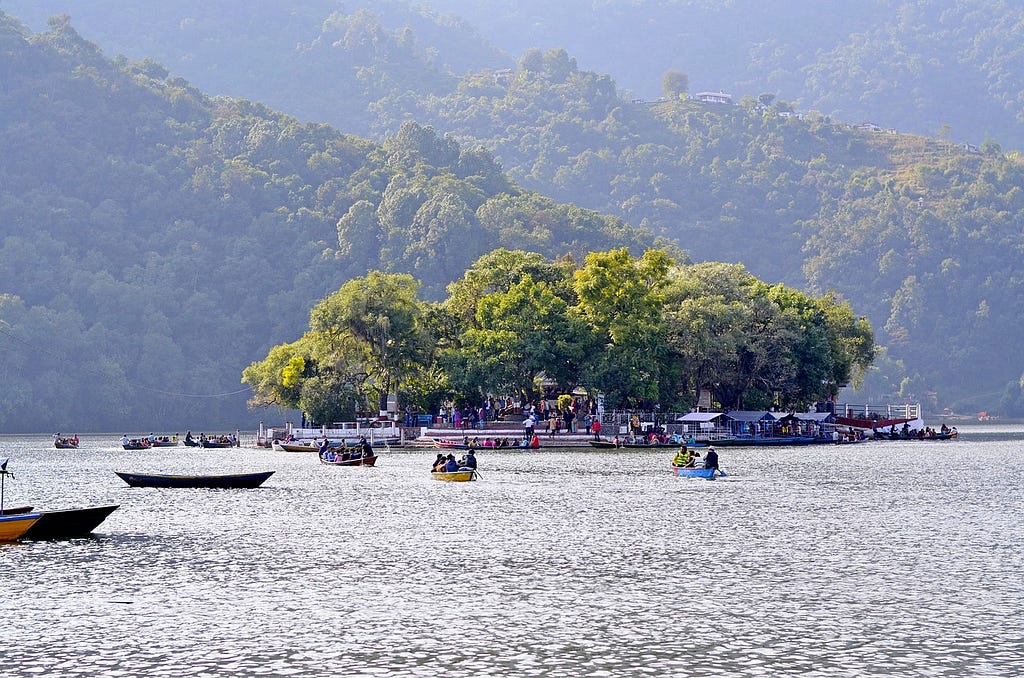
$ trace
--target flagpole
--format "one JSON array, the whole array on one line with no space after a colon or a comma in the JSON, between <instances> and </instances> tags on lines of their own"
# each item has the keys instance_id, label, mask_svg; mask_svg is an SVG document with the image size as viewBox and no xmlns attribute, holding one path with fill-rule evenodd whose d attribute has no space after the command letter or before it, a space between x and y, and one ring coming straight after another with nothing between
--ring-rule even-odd
<instances>
[{"instance_id":1,"label":"flagpole","mask_svg":"<svg viewBox=\"0 0 1024 678\"><path fill-rule=\"evenodd\" d=\"M4 504L5 482L6 475L8 475L7 464L10 458L4 458L0 463L0 515L4 515Z\"/></svg>"}]
</instances>

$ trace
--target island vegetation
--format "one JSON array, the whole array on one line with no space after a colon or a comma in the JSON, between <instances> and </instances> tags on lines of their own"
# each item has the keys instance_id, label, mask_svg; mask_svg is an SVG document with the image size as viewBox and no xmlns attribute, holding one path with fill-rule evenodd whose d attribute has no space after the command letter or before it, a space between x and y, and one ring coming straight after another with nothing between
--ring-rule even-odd
<instances>
[{"instance_id":1,"label":"island vegetation","mask_svg":"<svg viewBox=\"0 0 1024 678\"><path fill-rule=\"evenodd\" d=\"M348 282L312 308L308 331L295 341L273 347L264 359L247 367L242 378L255 392L250 405L298 408L318 423L351 420L357 415L386 409L389 395L396 394L399 407L432 414L445 401L475 407L494 394L523 404L582 388L611 408L689 411L703 390L711 394L713 405L729 409L774 408L804 410L835 395L839 385L861 377L874 356L873 332L866 320L832 295L813 297L782 285L768 285L748 273L741 265L677 263L668 252L651 248L636 258L621 248L588 254L581 264L568 257L552 260L521 250L498 249L481 256L463 276L449 285L446 299L432 303L419 298L420 284L411 275L374 272Z\"/></svg>"}]
</instances>

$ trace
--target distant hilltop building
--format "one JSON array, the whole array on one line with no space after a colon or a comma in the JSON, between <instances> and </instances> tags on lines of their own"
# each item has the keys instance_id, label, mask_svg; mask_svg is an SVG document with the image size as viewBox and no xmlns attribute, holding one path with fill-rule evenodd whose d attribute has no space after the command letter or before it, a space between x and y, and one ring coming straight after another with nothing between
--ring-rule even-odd
<instances>
[{"instance_id":1,"label":"distant hilltop building","mask_svg":"<svg viewBox=\"0 0 1024 678\"><path fill-rule=\"evenodd\" d=\"M729 105L733 104L733 100L732 95L720 91L718 92L700 92L695 94L694 98L698 101L706 103L721 104L725 104Z\"/></svg>"}]
</instances>

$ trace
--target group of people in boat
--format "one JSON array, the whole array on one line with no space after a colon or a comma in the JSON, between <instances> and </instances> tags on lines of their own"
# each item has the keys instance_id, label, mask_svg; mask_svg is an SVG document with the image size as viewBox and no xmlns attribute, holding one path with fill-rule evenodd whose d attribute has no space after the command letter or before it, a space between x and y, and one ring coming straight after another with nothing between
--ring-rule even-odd
<instances>
[{"instance_id":1,"label":"group of people in boat","mask_svg":"<svg viewBox=\"0 0 1024 678\"><path fill-rule=\"evenodd\" d=\"M889 432L880 431L876 429L873 432L875 439L907 440L922 439L927 440L957 438L959 433L955 426L950 427L944 422L937 431L928 425L923 429L911 429L909 423L905 422L898 432L894 426L890 426Z\"/></svg>"},{"instance_id":2,"label":"group of people in boat","mask_svg":"<svg viewBox=\"0 0 1024 678\"><path fill-rule=\"evenodd\" d=\"M680 447L672 461L673 467L688 468L692 468L719 469L719 461L717 452L713 446L709 447L703 458L701 458L699 451L684 445Z\"/></svg>"},{"instance_id":3,"label":"group of people in boat","mask_svg":"<svg viewBox=\"0 0 1024 678\"><path fill-rule=\"evenodd\" d=\"M486 437L482 440L477 436L471 437L465 436L461 443L461 447L468 448L503 449L528 448L535 448L540 447L539 435L535 434L531 437L526 437L514 441L508 437L494 438Z\"/></svg>"},{"instance_id":4,"label":"group of people in boat","mask_svg":"<svg viewBox=\"0 0 1024 678\"><path fill-rule=\"evenodd\" d=\"M446 455L439 453L433 463L431 470L433 472L452 472L472 470L476 470L477 466L477 460L471 448L461 459L456 460L455 456L450 453Z\"/></svg>"},{"instance_id":5,"label":"group of people in boat","mask_svg":"<svg viewBox=\"0 0 1024 678\"><path fill-rule=\"evenodd\" d=\"M325 437L319 447L318 453L323 460L329 462L354 460L363 458L367 458L375 456L372 446L365 437L360 437L358 444L353 447L337 447L332 446L329 440Z\"/></svg>"},{"instance_id":6,"label":"group of people in boat","mask_svg":"<svg viewBox=\"0 0 1024 678\"><path fill-rule=\"evenodd\" d=\"M142 447L148 448L160 445L169 446L178 444L178 437L176 433L174 436L162 435L158 436L151 432L148 436L144 436L140 438L129 438L127 434L123 434L120 442L126 449ZM190 439L186 436L186 442Z\"/></svg>"},{"instance_id":7,"label":"group of people in boat","mask_svg":"<svg viewBox=\"0 0 1024 678\"><path fill-rule=\"evenodd\" d=\"M56 433L54 436L54 442L56 447L78 447L79 443L79 438L76 434L70 437L62 437L60 433Z\"/></svg>"},{"instance_id":8,"label":"group of people in boat","mask_svg":"<svg viewBox=\"0 0 1024 678\"><path fill-rule=\"evenodd\" d=\"M648 445L652 446L665 445L674 445L697 444L694 437L685 438L678 433L669 435L662 431L658 432L652 431L646 434L634 435L621 438L617 435L613 437L611 441L617 446L630 445Z\"/></svg>"}]
</instances>

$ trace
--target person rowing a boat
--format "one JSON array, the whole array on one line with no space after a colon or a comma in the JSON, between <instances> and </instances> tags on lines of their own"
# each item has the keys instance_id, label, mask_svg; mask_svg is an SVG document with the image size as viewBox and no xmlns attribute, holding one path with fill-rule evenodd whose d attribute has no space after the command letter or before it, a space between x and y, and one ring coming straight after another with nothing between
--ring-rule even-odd
<instances>
[{"instance_id":1,"label":"person rowing a boat","mask_svg":"<svg viewBox=\"0 0 1024 678\"><path fill-rule=\"evenodd\" d=\"M714 447L709 447L704 460L704 469L713 469L720 472L719 465L718 455Z\"/></svg>"}]
</instances>

